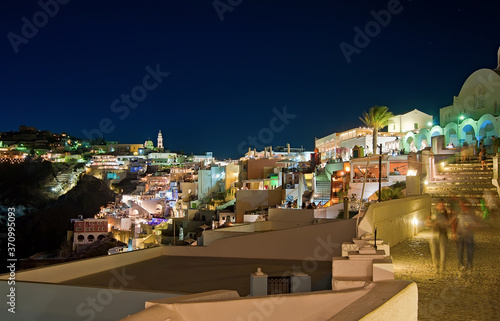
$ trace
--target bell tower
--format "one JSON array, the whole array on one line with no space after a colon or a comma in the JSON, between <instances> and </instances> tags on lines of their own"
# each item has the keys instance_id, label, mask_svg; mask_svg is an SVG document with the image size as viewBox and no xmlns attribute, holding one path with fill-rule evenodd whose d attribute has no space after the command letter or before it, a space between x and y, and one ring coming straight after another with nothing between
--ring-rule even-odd
<instances>
[{"instance_id":1,"label":"bell tower","mask_svg":"<svg viewBox=\"0 0 500 321\"><path fill-rule=\"evenodd\" d=\"M161 130L159 130L157 141L157 147L158 149L162 149L164 148L163 145L163 140Z\"/></svg>"}]
</instances>

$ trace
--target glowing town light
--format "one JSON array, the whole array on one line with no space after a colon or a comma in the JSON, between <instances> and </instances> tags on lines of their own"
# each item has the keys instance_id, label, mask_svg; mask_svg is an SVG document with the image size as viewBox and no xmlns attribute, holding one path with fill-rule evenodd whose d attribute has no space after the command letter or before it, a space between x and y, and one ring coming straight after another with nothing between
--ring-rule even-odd
<instances>
[{"instance_id":1,"label":"glowing town light","mask_svg":"<svg viewBox=\"0 0 500 321\"><path fill-rule=\"evenodd\" d=\"M428 181L426 179L424 183L426 185L428 185Z\"/></svg>"},{"instance_id":2,"label":"glowing town light","mask_svg":"<svg viewBox=\"0 0 500 321\"><path fill-rule=\"evenodd\" d=\"M407 175L408 176L417 176L417 170L411 169L412 170L408 170Z\"/></svg>"},{"instance_id":3,"label":"glowing town light","mask_svg":"<svg viewBox=\"0 0 500 321\"><path fill-rule=\"evenodd\" d=\"M412 224L415 226L417 226L419 222L417 218L413 218L412 220Z\"/></svg>"},{"instance_id":4,"label":"glowing town light","mask_svg":"<svg viewBox=\"0 0 500 321\"><path fill-rule=\"evenodd\" d=\"M445 162L441 162L441 166L444 167L445 166Z\"/></svg>"}]
</instances>

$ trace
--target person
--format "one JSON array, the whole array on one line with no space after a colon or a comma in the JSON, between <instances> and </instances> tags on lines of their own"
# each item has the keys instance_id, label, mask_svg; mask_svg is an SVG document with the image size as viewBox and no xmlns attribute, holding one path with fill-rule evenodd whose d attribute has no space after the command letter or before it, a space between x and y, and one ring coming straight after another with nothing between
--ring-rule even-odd
<instances>
[{"instance_id":1,"label":"person","mask_svg":"<svg viewBox=\"0 0 500 321\"><path fill-rule=\"evenodd\" d=\"M500 149L500 139L496 138L496 136L492 135L494 136L491 136L492 139L493 153L495 156L498 152L499 147Z\"/></svg>"},{"instance_id":2,"label":"person","mask_svg":"<svg viewBox=\"0 0 500 321\"><path fill-rule=\"evenodd\" d=\"M432 231L431 237L429 243L431 254L432 262L433 266L441 272L443 271L445 266L446 250L447 245L448 241L447 231L449 224L450 226L449 218L444 201L445 200L440 199L436 204L434 214L429 215L425 223L426 226L431 227ZM438 256L439 258L439 264L438 261Z\"/></svg>"},{"instance_id":3,"label":"person","mask_svg":"<svg viewBox=\"0 0 500 321\"><path fill-rule=\"evenodd\" d=\"M469 154L468 149L469 151L469 146L467 142L464 142L460 150L460 158L461 162L469 161Z\"/></svg>"},{"instance_id":4,"label":"person","mask_svg":"<svg viewBox=\"0 0 500 321\"><path fill-rule=\"evenodd\" d=\"M400 175L400 173L397 168L394 168L393 175Z\"/></svg>"},{"instance_id":5,"label":"person","mask_svg":"<svg viewBox=\"0 0 500 321\"><path fill-rule=\"evenodd\" d=\"M460 210L452 221L452 237L457 243L457 251L459 268L461 271L468 270L472 270L473 266L474 246L474 239L473 232L474 228L481 225L480 221L470 208L470 204L466 200L462 199L460 202ZM467 265L464 264L464 250L466 250L467 256Z\"/></svg>"},{"instance_id":6,"label":"person","mask_svg":"<svg viewBox=\"0 0 500 321\"><path fill-rule=\"evenodd\" d=\"M484 202L487 210L486 212L483 208L483 215L484 213L483 219L488 219L491 217L496 219L497 215L499 207L499 201L498 197L495 197L494 193L490 190L483 192L483 194Z\"/></svg>"},{"instance_id":7,"label":"person","mask_svg":"<svg viewBox=\"0 0 500 321\"><path fill-rule=\"evenodd\" d=\"M484 170L484 168L486 165L486 150L484 146L482 146L479 152L479 159L481 163L481 169Z\"/></svg>"}]
</instances>

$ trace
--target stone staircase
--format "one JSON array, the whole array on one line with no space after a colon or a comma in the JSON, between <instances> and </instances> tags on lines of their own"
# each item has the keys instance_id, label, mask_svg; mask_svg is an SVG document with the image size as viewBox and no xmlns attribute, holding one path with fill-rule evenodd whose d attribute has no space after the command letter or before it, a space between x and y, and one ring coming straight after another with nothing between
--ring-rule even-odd
<instances>
[{"instance_id":1,"label":"stone staircase","mask_svg":"<svg viewBox=\"0 0 500 321\"><path fill-rule=\"evenodd\" d=\"M436 163L437 174L434 180L429 182L426 187L426 192L432 196L432 200L433 205L440 199L444 199L446 203L451 203L450 198L465 198L469 200L472 206L480 207L480 201L484 196L485 192L492 192L498 198L498 194L496 188L492 183L493 172L492 165L492 159L488 157L486 165L483 170L479 161L466 162L462 163Z\"/></svg>"},{"instance_id":2,"label":"stone staircase","mask_svg":"<svg viewBox=\"0 0 500 321\"><path fill-rule=\"evenodd\" d=\"M315 193L317 196L315 197L315 201L321 201L323 205L324 204L330 200L331 194L330 190L331 188L331 184L330 180L326 179L328 180L316 180L316 189Z\"/></svg>"}]
</instances>

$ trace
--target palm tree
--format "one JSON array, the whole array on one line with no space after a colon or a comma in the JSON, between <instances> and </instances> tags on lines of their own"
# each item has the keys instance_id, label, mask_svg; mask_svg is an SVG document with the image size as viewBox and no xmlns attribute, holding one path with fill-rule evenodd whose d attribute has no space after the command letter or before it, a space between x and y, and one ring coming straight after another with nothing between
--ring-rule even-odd
<instances>
[{"instance_id":1,"label":"palm tree","mask_svg":"<svg viewBox=\"0 0 500 321\"><path fill-rule=\"evenodd\" d=\"M376 105L371 107L368 113L366 112L363 113L363 117L360 117L360 120L368 127L373 128L373 153L376 154L378 153L377 148L377 139L379 130L382 129L388 125L388 122L391 117L394 117L393 113L389 111L387 106L380 106Z\"/></svg>"},{"instance_id":2,"label":"palm tree","mask_svg":"<svg viewBox=\"0 0 500 321\"><path fill-rule=\"evenodd\" d=\"M404 198L405 196L403 192L403 188L401 187L384 187L381 191L381 200L384 201L396 199ZM379 192L377 190L376 193L377 197L379 196Z\"/></svg>"}]
</instances>

